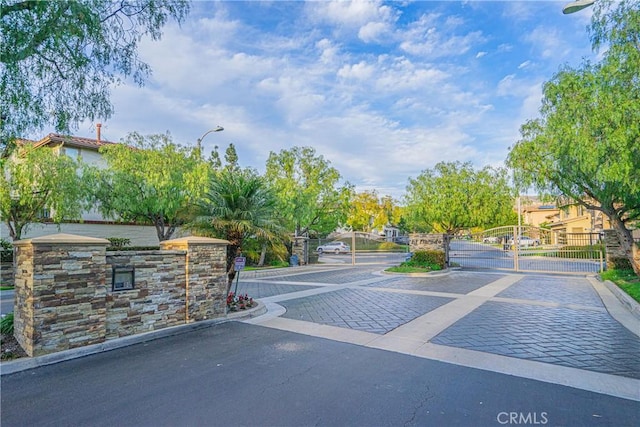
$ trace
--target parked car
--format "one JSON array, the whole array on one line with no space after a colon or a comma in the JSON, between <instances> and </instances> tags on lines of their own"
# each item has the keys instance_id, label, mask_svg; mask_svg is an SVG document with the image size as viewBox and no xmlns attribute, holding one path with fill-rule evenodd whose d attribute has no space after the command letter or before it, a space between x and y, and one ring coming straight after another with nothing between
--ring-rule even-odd
<instances>
[{"instance_id":1,"label":"parked car","mask_svg":"<svg viewBox=\"0 0 640 427\"><path fill-rule=\"evenodd\" d=\"M343 253L347 253L351 252L350 246L340 241L333 241L335 242L330 242L326 244L318 246L317 251L319 255L325 252L332 252L336 254Z\"/></svg>"},{"instance_id":2,"label":"parked car","mask_svg":"<svg viewBox=\"0 0 640 427\"><path fill-rule=\"evenodd\" d=\"M532 238L527 236L520 236L517 238L518 242L518 246L521 247L532 247L539 246L541 242L537 239ZM509 239L509 245L513 245L514 243L513 239Z\"/></svg>"},{"instance_id":3,"label":"parked car","mask_svg":"<svg viewBox=\"0 0 640 427\"><path fill-rule=\"evenodd\" d=\"M483 243L493 244L500 243L501 239L499 236L487 236L489 237L484 237L482 240Z\"/></svg>"}]
</instances>

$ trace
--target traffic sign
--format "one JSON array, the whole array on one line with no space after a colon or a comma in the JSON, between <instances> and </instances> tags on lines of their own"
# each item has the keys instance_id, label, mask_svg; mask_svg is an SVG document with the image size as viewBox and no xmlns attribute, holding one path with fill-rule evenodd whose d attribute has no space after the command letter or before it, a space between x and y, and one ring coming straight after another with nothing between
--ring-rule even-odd
<instances>
[{"instance_id":1,"label":"traffic sign","mask_svg":"<svg viewBox=\"0 0 640 427\"><path fill-rule=\"evenodd\" d=\"M239 271L243 270L246 264L246 257L236 257L234 260L235 271Z\"/></svg>"}]
</instances>

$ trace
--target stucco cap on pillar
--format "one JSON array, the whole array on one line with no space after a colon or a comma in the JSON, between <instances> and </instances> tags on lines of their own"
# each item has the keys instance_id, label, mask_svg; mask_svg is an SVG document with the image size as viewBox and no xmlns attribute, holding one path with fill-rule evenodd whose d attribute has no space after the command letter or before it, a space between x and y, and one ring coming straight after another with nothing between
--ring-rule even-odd
<instances>
[{"instance_id":1,"label":"stucco cap on pillar","mask_svg":"<svg viewBox=\"0 0 640 427\"><path fill-rule=\"evenodd\" d=\"M185 237L175 239L167 240L160 242L160 246L169 245L205 245L220 244L229 245L230 243L228 240L213 238L198 236L189 236Z\"/></svg>"},{"instance_id":2,"label":"stucco cap on pillar","mask_svg":"<svg viewBox=\"0 0 640 427\"><path fill-rule=\"evenodd\" d=\"M20 240L13 242L13 246L20 246L34 244L34 245L43 244L69 244L78 245L76 244L85 245L103 245L107 246L111 244L107 239L83 236L65 233L55 234Z\"/></svg>"}]
</instances>

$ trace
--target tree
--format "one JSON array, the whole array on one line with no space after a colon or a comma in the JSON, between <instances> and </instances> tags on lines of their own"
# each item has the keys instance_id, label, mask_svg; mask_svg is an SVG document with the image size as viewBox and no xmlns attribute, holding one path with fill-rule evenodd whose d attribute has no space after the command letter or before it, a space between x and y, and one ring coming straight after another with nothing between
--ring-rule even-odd
<instances>
[{"instance_id":1,"label":"tree","mask_svg":"<svg viewBox=\"0 0 640 427\"><path fill-rule=\"evenodd\" d=\"M346 222L352 229L370 232L375 229L380 229L389 224L393 223L394 208L395 206L392 199L388 196L380 198L375 190L373 191L367 191L355 194L350 203L349 215Z\"/></svg>"},{"instance_id":2,"label":"tree","mask_svg":"<svg viewBox=\"0 0 640 427\"><path fill-rule=\"evenodd\" d=\"M0 176L0 215L8 228L10 236L13 240L19 240L29 224L44 221L43 211L48 209L54 222L59 223L64 219L79 219L83 206L84 192L82 182L78 174L78 164L69 157L62 155L47 147L35 148L30 145L24 145L15 151L3 164L3 170Z\"/></svg>"},{"instance_id":3,"label":"tree","mask_svg":"<svg viewBox=\"0 0 640 427\"><path fill-rule=\"evenodd\" d=\"M100 150L108 165L107 169L93 169L91 175L95 190L93 196L99 210L104 216L124 221L145 222L155 226L159 241L168 240L178 227L189 221L192 214L192 208L202 195L207 184L210 173L209 165L200 159L194 149L174 144L169 133L144 136L134 132L128 135L123 144L114 144L103 146Z\"/></svg>"},{"instance_id":4,"label":"tree","mask_svg":"<svg viewBox=\"0 0 640 427\"><path fill-rule=\"evenodd\" d=\"M322 156L318 156L312 147L294 147L289 150L283 150L278 154L271 152L267 161L265 176L276 195L278 211L289 229L295 231L296 236L302 236L312 232L320 234L326 234L334 230L346 220L352 187L348 184L340 184L341 174Z\"/></svg>"},{"instance_id":5,"label":"tree","mask_svg":"<svg viewBox=\"0 0 640 427\"><path fill-rule=\"evenodd\" d=\"M415 179L410 179L406 196L407 210L411 229L426 230L432 229L438 232L453 234L463 229L475 227L487 228L512 222L516 217L513 209L514 191L509 185L506 169L486 167L478 171L474 170L471 163L449 162L440 162L432 169L425 170Z\"/></svg>"},{"instance_id":6,"label":"tree","mask_svg":"<svg viewBox=\"0 0 640 427\"><path fill-rule=\"evenodd\" d=\"M137 43L146 35L157 41L162 35L161 29L171 19L181 22L190 10L187 0L130 0L124 1L102 0L58 0L54 1L0 0L0 94L0 149L15 138L52 124L58 132L66 133L79 122L86 119L93 120L98 117L107 118L111 116L110 88L130 76L140 86L150 73L150 67L138 58Z\"/></svg>"},{"instance_id":7,"label":"tree","mask_svg":"<svg viewBox=\"0 0 640 427\"><path fill-rule=\"evenodd\" d=\"M226 239L230 242L227 248L227 266L228 276L227 295L235 275L234 258L240 254L246 240L250 238L276 245L282 235L282 228L276 214L276 201L274 195L261 177L251 169L233 170L225 168L209 180L206 192L197 207L197 218L188 226L191 230L202 235Z\"/></svg>"},{"instance_id":8,"label":"tree","mask_svg":"<svg viewBox=\"0 0 640 427\"><path fill-rule=\"evenodd\" d=\"M622 1L612 10L607 9L612 3L606 1L597 6L591 28L595 48L605 43L611 43L601 62L594 64L585 61L579 68L564 67L544 87L544 95L539 119L527 121L521 128L521 138L509 152L507 164L515 170L517 180L523 185L533 185L550 195L567 198L589 209L601 211L608 216L623 248L636 273L640 275L640 266L633 254L635 250L629 224L640 219L640 83L637 76L640 65L640 1Z\"/></svg>"}]
</instances>

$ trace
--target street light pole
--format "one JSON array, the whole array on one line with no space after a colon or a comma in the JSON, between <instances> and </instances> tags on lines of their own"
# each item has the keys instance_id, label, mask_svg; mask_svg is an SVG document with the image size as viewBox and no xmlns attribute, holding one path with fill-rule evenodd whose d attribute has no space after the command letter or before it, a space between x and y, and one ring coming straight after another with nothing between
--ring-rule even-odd
<instances>
[{"instance_id":1,"label":"street light pole","mask_svg":"<svg viewBox=\"0 0 640 427\"><path fill-rule=\"evenodd\" d=\"M197 147L200 158L202 158L201 145L202 140L209 134L213 132L219 132L224 130L225 129L221 126L216 126L215 128L211 129L204 133L201 137L197 139Z\"/></svg>"}]
</instances>

